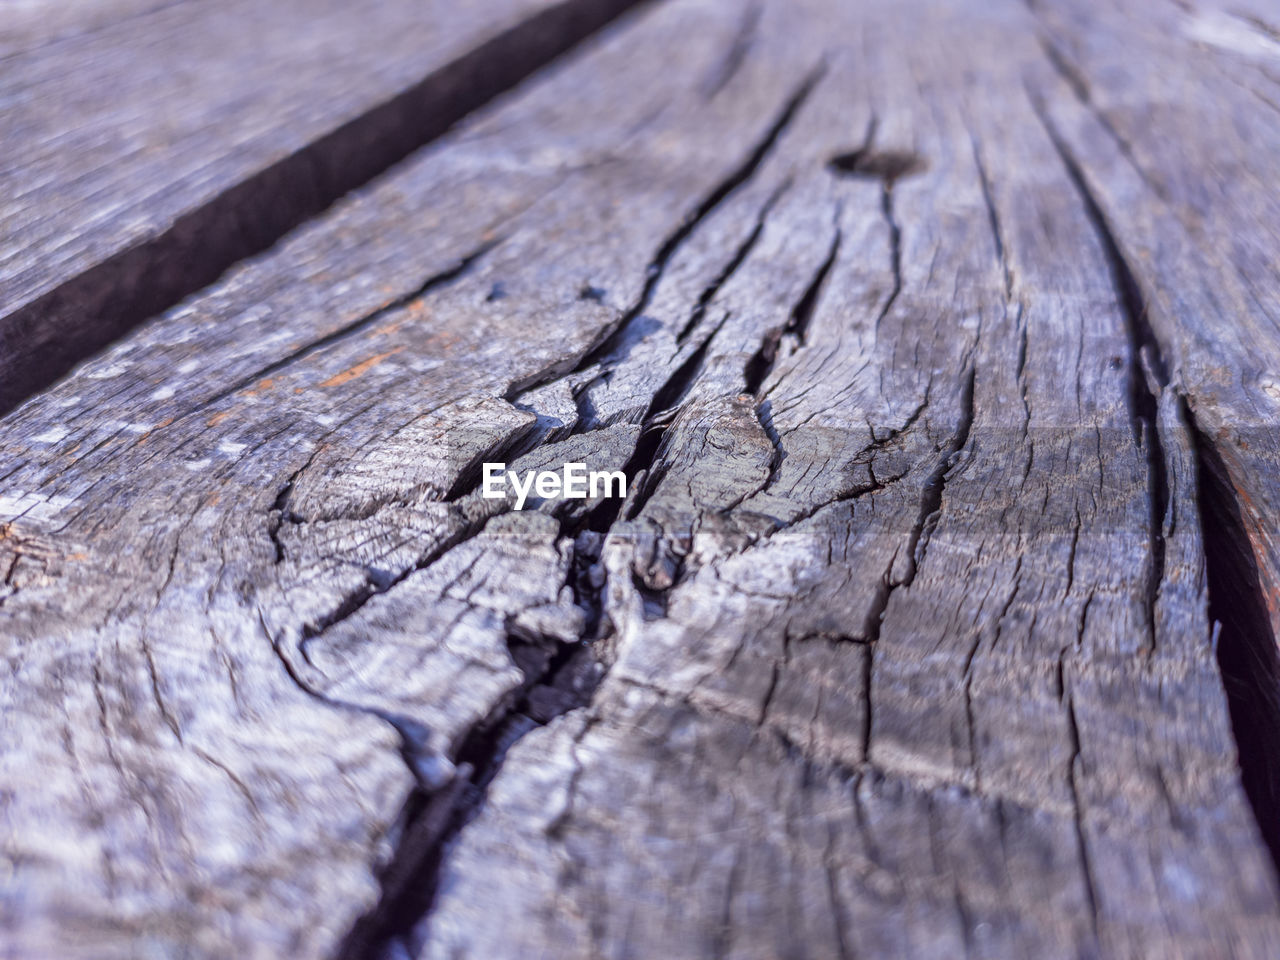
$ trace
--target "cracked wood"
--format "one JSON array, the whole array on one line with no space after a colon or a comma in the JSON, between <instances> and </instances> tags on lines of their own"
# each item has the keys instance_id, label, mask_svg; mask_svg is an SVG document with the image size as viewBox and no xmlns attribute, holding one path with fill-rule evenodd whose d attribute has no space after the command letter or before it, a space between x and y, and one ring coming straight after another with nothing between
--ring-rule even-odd
<instances>
[{"instance_id":1,"label":"cracked wood","mask_svg":"<svg viewBox=\"0 0 1280 960\"><path fill-rule=\"evenodd\" d=\"M2 924L21 954L387 957L1272 957L1280 941L1276 861L1276 623L1275 282L1259 259L1274 246L1268 173L1276 126L1234 120L1267 116L1275 82L1264 13L1129 0L1103 10L1072 0L972 4L671 0L645 6L180 304L140 324L0 420L0 617L6 653ZM575 461L628 473L627 501L540 501L521 513L479 495L480 463L501 458L519 472ZM1153 77L1182 78L1181 99L1163 94Z\"/></svg>"}]
</instances>

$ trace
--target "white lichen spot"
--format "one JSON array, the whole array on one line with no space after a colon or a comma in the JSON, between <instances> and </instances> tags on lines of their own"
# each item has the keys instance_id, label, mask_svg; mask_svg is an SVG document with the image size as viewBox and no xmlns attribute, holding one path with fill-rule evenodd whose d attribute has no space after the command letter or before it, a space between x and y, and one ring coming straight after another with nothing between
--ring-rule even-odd
<instances>
[{"instance_id":1,"label":"white lichen spot","mask_svg":"<svg viewBox=\"0 0 1280 960\"><path fill-rule=\"evenodd\" d=\"M88 378L97 380L114 378L121 375L127 371L129 365L125 362L115 362L99 366L93 366L86 370L85 374Z\"/></svg>"},{"instance_id":2,"label":"white lichen spot","mask_svg":"<svg viewBox=\"0 0 1280 960\"><path fill-rule=\"evenodd\" d=\"M33 442L45 444L52 444L60 442L68 436L69 432L66 427L60 425L56 425L31 438Z\"/></svg>"},{"instance_id":3,"label":"white lichen spot","mask_svg":"<svg viewBox=\"0 0 1280 960\"><path fill-rule=\"evenodd\" d=\"M270 308L261 304L253 306L239 314L232 323L238 326L247 324L256 323L270 316L271 312Z\"/></svg>"},{"instance_id":4,"label":"white lichen spot","mask_svg":"<svg viewBox=\"0 0 1280 960\"><path fill-rule=\"evenodd\" d=\"M173 397L176 391L172 388L167 386L159 388L152 392L150 396L152 400L161 401L169 399Z\"/></svg>"},{"instance_id":5,"label":"white lichen spot","mask_svg":"<svg viewBox=\"0 0 1280 960\"><path fill-rule=\"evenodd\" d=\"M61 510L73 502L71 498L45 495L21 490L13 490L0 494L0 518L6 521L20 518L36 520L49 520L56 516Z\"/></svg>"},{"instance_id":6,"label":"white lichen spot","mask_svg":"<svg viewBox=\"0 0 1280 960\"><path fill-rule=\"evenodd\" d=\"M1258 29L1245 19L1224 11L1204 10L1188 16L1184 23L1185 33L1193 40L1236 53L1258 58L1280 58L1280 43Z\"/></svg>"}]
</instances>

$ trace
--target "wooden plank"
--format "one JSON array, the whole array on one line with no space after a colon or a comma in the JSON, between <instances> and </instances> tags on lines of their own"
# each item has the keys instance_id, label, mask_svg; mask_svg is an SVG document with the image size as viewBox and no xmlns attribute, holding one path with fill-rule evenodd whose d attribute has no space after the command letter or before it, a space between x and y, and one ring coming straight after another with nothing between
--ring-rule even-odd
<instances>
[{"instance_id":1,"label":"wooden plank","mask_svg":"<svg viewBox=\"0 0 1280 960\"><path fill-rule=\"evenodd\" d=\"M1230 489L1266 488L1276 474L1244 444L1206 446L1205 404L1232 411L1195 339L1230 323L1178 308L1235 262L1192 257L1193 275L1131 252L1172 234L1136 213L1099 120L1045 53L1044 17L1013 2L978 6L778 0L743 13L706 0L675 0L654 8L193 298L136 330L3 419L5 718L4 923L19 951L65 956L158 953L460 957L695 956L1271 957L1280 941L1280 900L1249 769L1230 650L1263 653L1256 621L1220 620L1233 574L1212 507ZM523 469L580 461L629 474L628 502L539 500L521 513L479 495L477 464L497 458ZM1201 157L1168 174L1186 187L1222 169ZM1130 277L1168 298L1136 310ZM1238 522L1270 530L1261 509Z\"/></svg>"},{"instance_id":2,"label":"wooden plank","mask_svg":"<svg viewBox=\"0 0 1280 960\"><path fill-rule=\"evenodd\" d=\"M819 167L823 131L859 129L862 117L834 123L830 114L860 100L875 109L882 170L895 152L929 168L841 212L839 253L802 335L783 333L783 360L762 383L767 424L700 406L720 370L722 398L739 391L744 347L722 340L755 312L756 342L788 312L773 305L779 253L810 235L809 269L821 270L826 239L806 197L806 226L784 220L792 186L750 256L707 308L730 315L689 392L681 437L652 469L664 477L645 508L668 564L637 563L619 530L607 547L617 660L588 712L526 737L508 756L485 809L445 866L421 955L504 955L510 937L560 956L592 956L643 936L644 955L784 956L800 940L816 956L1268 956L1277 944L1273 869L1243 799L1208 625L1202 540L1196 525L1195 435L1173 392L1149 377L1099 226L1023 91L1020 72L1042 64L1033 26L1014 9L950 21L938 10L876 13L862 58L834 66L814 95L812 127L792 134ZM785 453L773 473L740 471L740 487L717 504L689 504L690 478L712 470L697 439L710 422L768 463L768 433ZM825 501L840 500L782 535L705 519L708 508L748 510L754 501L783 523ZM513 920L499 927L478 922L496 900ZM859 276L865 265L889 263L893 276ZM956 64L950 37L964 34L966 57ZM879 206L890 222L867 239ZM678 450L691 445L700 459L682 463ZM813 498L814 477L835 489Z\"/></svg>"},{"instance_id":3,"label":"wooden plank","mask_svg":"<svg viewBox=\"0 0 1280 960\"><path fill-rule=\"evenodd\" d=\"M530 379L558 360L569 342L545 342L504 361L498 331L529 328L540 290L577 321L577 351L584 352L618 310L579 295L593 274L618 276L610 304L633 297L644 283L620 265L645 260L668 223L638 222L613 209L621 184L648 179L650 193L634 199L646 205L668 191L681 206L717 174L697 168L724 145L704 139L689 178L640 176L662 153L624 163L614 158L681 90L696 86L715 71L738 29L738 19L696 9L621 41L580 69L589 77L610 71L643 94L620 111L612 94L566 98L581 76L566 73L305 231L13 413L5 443L6 654L15 666L5 692L10 753L3 781L14 789L6 805L5 856L18 867L5 886L7 938L25 952L132 956L139 941L221 955L329 954L355 918L377 901L376 864L385 857L398 813L418 778L431 787L445 781L472 702L481 714L499 710L523 685L507 651L507 634L521 634L535 650L553 645L564 579L554 523L526 512L521 531L528 570L490 570L493 595L517 576L526 584L555 582L547 602L531 599L523 618L509 600L483 600L476 581L433 580L475 611L452 626L457 654L449 675L428 673L434 692L459 684L443 727L420 708L435 697L412 696L412 713L399 715L386 677L358 670L330 675L344 661L339 620L374 589L390 599L361 606L366 621L388 631L386 649L429 655L414 625L383 614L442 547L475 529L461 505L439 501L440 491L454 491L477 452L501 446L528 430L532 415L490 400L508 413L460 427L454 397L500 395L510 379ZM620 248L600 244L596 266L566 259L559 283L523 273L506 298L487 299L508 271L545 242L547 216L620 231ZM367 442L374 420L382 424L383 452L406 463L394 444L437 436L436 462L411 461L416 471L380 488L384 470L343 469L354 457L376 464L378 445ZM56 418L68 432L59 439L34 424L85 385L115 412L106 416ZM419 288L457 298L467 312L456 325L438 325ZM508 239L450 286L429 278L449 274L461 255ZM108 516L65 526L81 495L113 502ZM310 478L364 473L380 485L372 489L335 490ZM185 344L194 322L218 337L193 357ZM684 60L678 71L657 55L687 33ZM136 468L168 475L165 490L127 476ZM430 411L451 410L442 444ZM71 674L87 681L74 690L49 688ZM189 890L216 890L216 897L192 897ZM561 230L561 251L577 242Z\"/></svg>"},{"instance_id":4,"label":"wooden plank","mask_svg":"<svg viewBox=\"0 0 1280 960\"><path fill-rule=\"evenodd\" d=\"M46 45L107 28L133 17L145 16L163 7L192 0L55 0L10 0L5 6L3 22L0 22L0 58L37 49Z\"/></svg>"},{"instance_id":5,"label":"wooden plank","mask_svg":"<svg viewBox=\"0 0 1280 960\"><path fill-rule=\"evenodd\" d=\"M1265 6L1208 4L1152 10L1130 3L1104 12L1069 3L1045 10L1038 24L1047 58L1037 87L1055 92L1045 117L1113 244L1113 258L1130 285L1131 312L1185 410L1199 460L1214 617L1223 624L1217 651L1226 677L1247 786L1272 850L1280 852L1280 768L1272 732L1280 726L1280 663L1275 642L1280 628L1280 544L1275 517L1280 506L1280 438L1275 427L1280 410L1277 278L1272 263L1279 208L1274 192L1280 45Z\"/></svg>"},{"instance_id":6,"label":"wooden plank","mask_svg":"<svg viewBox=\"0 0 1280 960\"><path fill-rule=\"evenodd\" d=\"M0 220L5 229L0 248L0 409L7 409L137 323L211 282L230 264L264 249L291 228L393 164L599 27L630 4L618 0L506 0L497 8L409 2L344 3L315 0L265 4L244 2L166 5L94 31L6 57L0 70L0 135L11 148L0 171Z\"/></svg>"}]
</instances>

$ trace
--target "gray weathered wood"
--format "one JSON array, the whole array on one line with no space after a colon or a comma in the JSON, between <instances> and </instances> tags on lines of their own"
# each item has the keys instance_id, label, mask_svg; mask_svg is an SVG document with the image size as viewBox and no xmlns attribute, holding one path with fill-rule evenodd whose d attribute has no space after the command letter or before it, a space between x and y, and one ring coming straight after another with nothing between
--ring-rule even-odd
<instances>
[{"instance_id":1,"label":"gray weathered wood","mask_svg":"<svg viewBox=\"0 0 1280 960\"><path fill-rule=\"evenodd\" d=\"M6 409L130 327L210 282L228 265L262 250L289 229L445 130L461 116L504 90L630 5L626 0L510 0L487 4L298 1L266 3L240 2L159 4L130 16L124 4L111 8L120 18L103 24L104 10L81 20L95 28L46 44L31 34L28 46L0 60L0 136L8 148L0 173L0 292L0 409Z\"/></svg>"},{"instance_id":2,"label":"gray weathered wood","mask_svg":"<svg viewBox=\"0 0 1280 960\"><path fill-rule=\"evenodd\" d=\"M91 33L139 16L143 16L176 3L189 3L193 0L9 0L4 9L4 18L0 25L0 57L32 51L46 45Z\"/></svg>"},{"instance_id":3,"label":"gray weathered wood","mask_svg":"<svg viewBox=\"0 0 1280 960\"><path fill-rule=\"evenodd\" d=\"M1276 343L1272 229L1265 37L1251 18L1200 7L911 3L778 0L744 10L708 0L670 0L642 11L186 302L144 324L0 421L4 651L3 925L18 955L561 957L1273 957L1280 946L1274 838L1274 435L1267 380ZM579 461L629 474L628 501L538 501L522 513L479 494L478 464L498 458L522 469Z\"/></svg>"}]
</instances>

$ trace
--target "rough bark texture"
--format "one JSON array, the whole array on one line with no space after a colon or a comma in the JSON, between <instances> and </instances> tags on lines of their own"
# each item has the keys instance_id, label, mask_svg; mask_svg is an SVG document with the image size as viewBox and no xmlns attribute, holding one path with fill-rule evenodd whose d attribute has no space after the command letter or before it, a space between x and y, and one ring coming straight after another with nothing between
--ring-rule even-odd
<instances>
[{"instance_id":1,"label":"rough bark texture","mask_svg":"<svg viewBox=\"0 0 1280 960\"><path fill-rule=\"evenodd\" d=\"M7 251L71 299L88 343L115 341L0 419L0 629L5 657L0 767L0 925L15 956L313 956L442 958L1273 957L1280 953L1280 677L1275 636L1280 627L1280 293L1275 275L1280 41L1267 11L1143 0L971 3L663 0L626 15L486 107L480 103L604 24L623 4L574 4L575 32L521 32L547 5L511 3L503 48L489 10L422 16L390 4L334 7L325 43L304 44L267 90L220 50L189 66L199 94L174 110L205 125L197 140L147 153L114 144L121 118L60 103L39 129L9 128L22 157L7 175L45 184L42 205L6 208ZM432 107L472 114L384 173L387 155L289 216L206 275L191 271L168 311L119 323L75 299L166 268L165 223L256 182L220 112L250 90L298 105L238 108L278 148L321 157L328 132L446 64L505 57L518 46L527 58L487 92ZM481 497L479 464L495 459L521 471L579 461L628 475L628 499L506 501ZM129 18L15 53L56 75L67 44L93 46L115 28L143 41L168 17L202 17L240 35L232 5L176 4L151 14L121 2ZM136 184L97 214L73 198L118 189L37 158L76 132L113 141L57 160ZM27 364L11 402L61 369L28 346L57 324L5 327L6 368ZM187 58L167 49L124 70L106 46L102 70L143 87ZM355 65L330 79L359 105L324 102L325 63L337 50ZM3 265L8 318L40 293ZM285 27L307 3L244 7ZM182 187L187 152L203 153L201 189Z\"/></svg>"}]
</instances>

